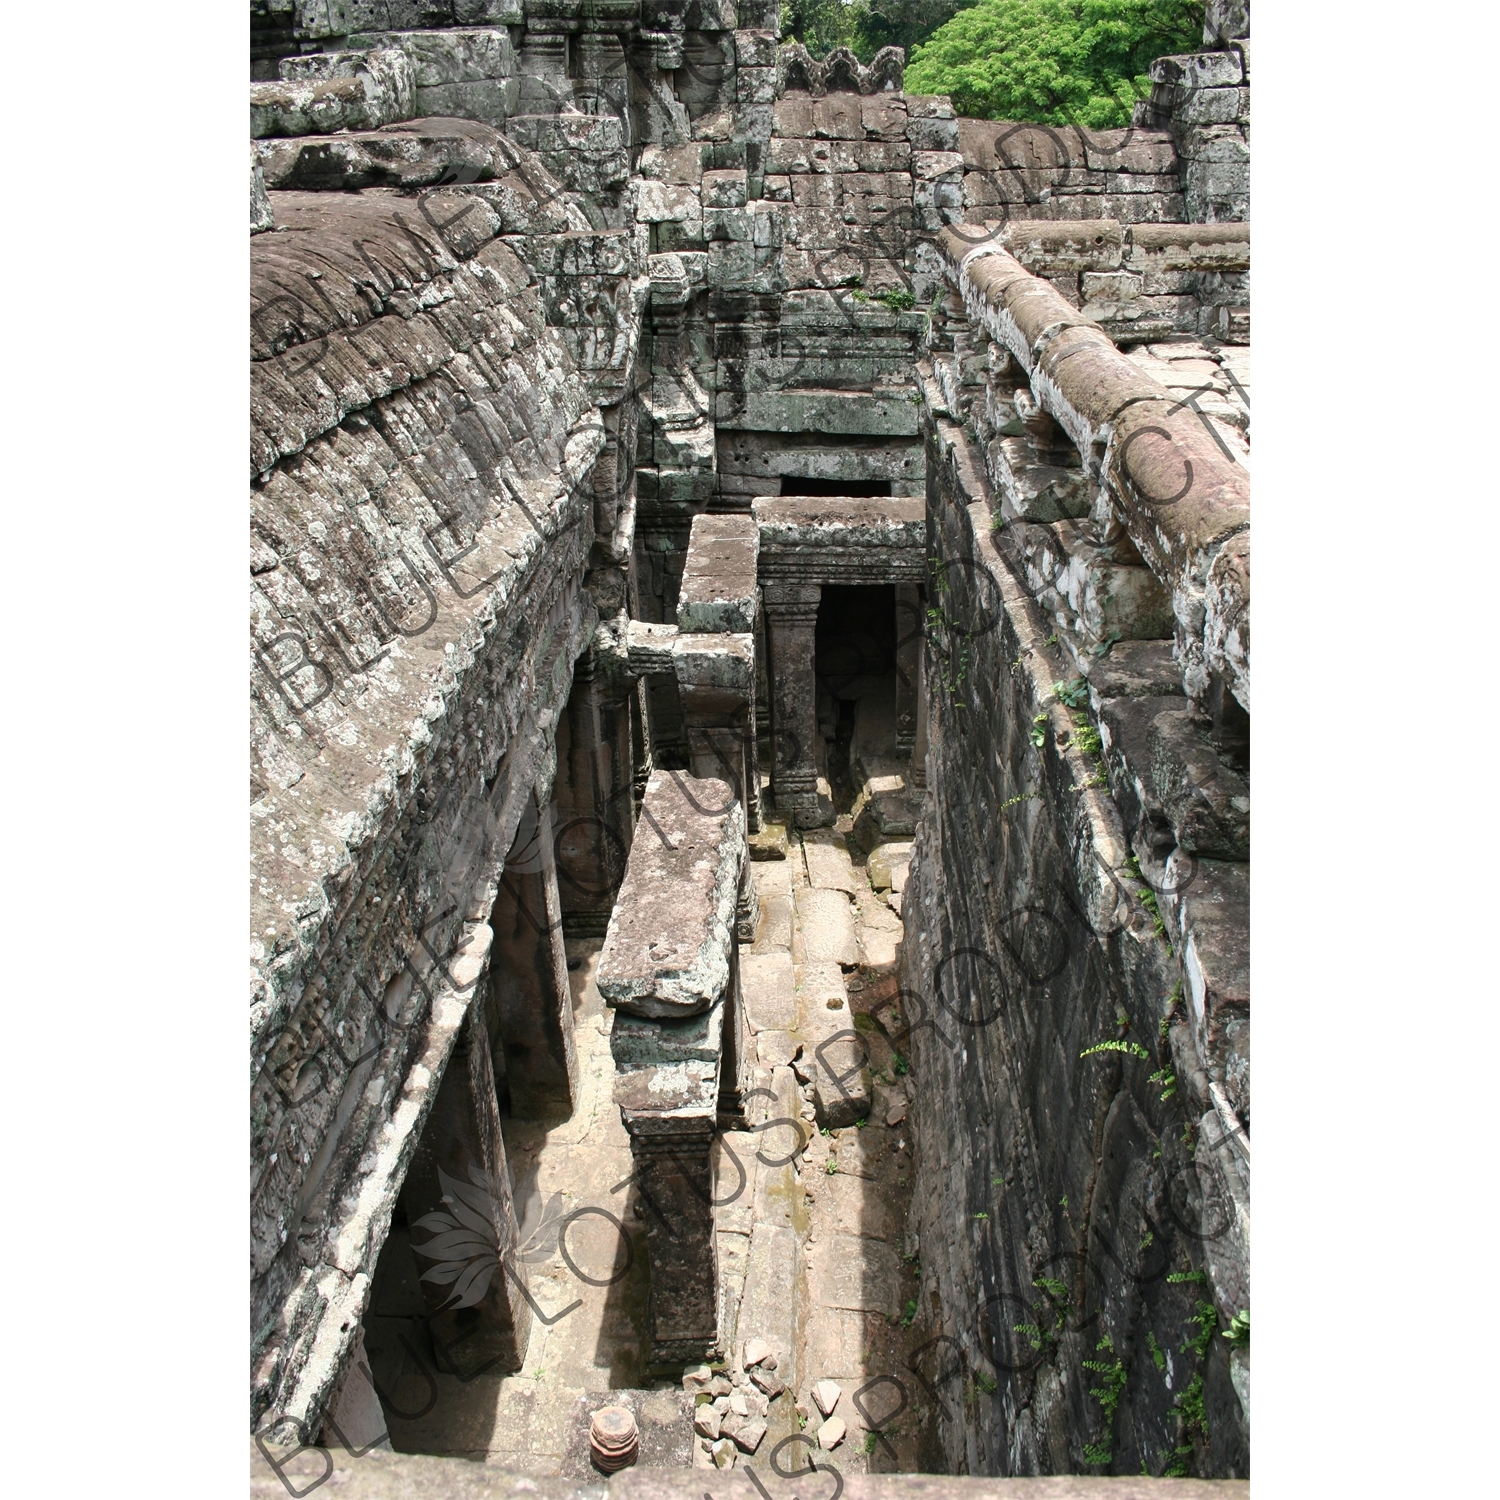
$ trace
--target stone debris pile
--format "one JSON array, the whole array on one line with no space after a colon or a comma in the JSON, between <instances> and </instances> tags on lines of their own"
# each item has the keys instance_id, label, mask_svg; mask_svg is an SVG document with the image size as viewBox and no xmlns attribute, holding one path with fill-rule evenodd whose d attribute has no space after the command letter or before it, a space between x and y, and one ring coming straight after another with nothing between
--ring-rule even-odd
<instances>
[{"instance_id":1,"label":"stone debris pile","mask_svg":"<svg viewBox=\"0 0 1500 1500\"><path fill-rule=\"evenodd\" d=\"M683 1388L695 1394L694 1429L702 1453L722 1470L734 1467L739 1452L754 1455L767 1435L771 1402L785 1392L785 1383L775 1374L779 1359L770 1341L759 1335L744 1341L740 1370L717 1374L706 1364L687 1369L682 1378Z\"/></svg>"}]
</instances>

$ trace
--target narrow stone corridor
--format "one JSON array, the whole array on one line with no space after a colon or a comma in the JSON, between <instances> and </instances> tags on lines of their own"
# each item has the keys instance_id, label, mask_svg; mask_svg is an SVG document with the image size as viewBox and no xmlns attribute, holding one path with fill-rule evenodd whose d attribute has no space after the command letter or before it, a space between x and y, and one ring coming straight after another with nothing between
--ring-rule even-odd
<instances>
[{"instance_id":1,"label":"narrow stone corridor","mask_svg":"<svg viewBox=\"0 0 1500 1500\"><path fill-rule=\"evenodd\" d=\"M651 1367L646 1203L635 1183L629 1139L612 1096L611 1013L594 984L602 938L566 942L579 1066L579 1103L570 1118L504 1118L504 1138L534 1319L524 1365L517 1373L466 1369L462 1348L435 1350L417 1280L432 1263L413 1251L410 1226L396 1224L378 1272L366 1345L396 1451L465 1457L540 1476L589 1474L587 1419L605 1392L635 1413L647 1466L767 1464L781 1442L780 1467L805 1467L811 1443L843 1472L915 1471L932 1466L926 1438L934 1398L962 1399L926 1384L942 1378L932 1351L923 1351L911 1327L920 1293L919 1248L907 1231L913 1145L906 1119L910 1093L895 980L912 814L904 764L894 754L889 705L876 702L863 714L849 754L856 792L834 827L797 834L772 821L756 840L751 874L761 911L754 941L740 949L740 982L753 1051L744 1120L726 1120L713 1152L723 1360L674 1379ZM745 1371L745 1344L762 1339L776 1361Z\"/></svg>"}]
</instances>

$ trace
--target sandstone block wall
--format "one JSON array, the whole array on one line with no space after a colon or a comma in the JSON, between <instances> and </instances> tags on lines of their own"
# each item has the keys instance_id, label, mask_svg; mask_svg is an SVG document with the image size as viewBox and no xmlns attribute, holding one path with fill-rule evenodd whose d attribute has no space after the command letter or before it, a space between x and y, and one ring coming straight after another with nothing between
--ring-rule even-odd
<instances>
[{"instance_id":1,"label":"sandstone block wall","mask_svg":"<svg viewBox=\"0 0 1500 1500\"><path fill-rule=\"evenodd\" d=\"M928 465L928 561L937 620L925 639L930 725L926 799L903 904L902 1035L929 1090L914 1104L921 1160L918 1235L931 1330L984 1374L962 1416L940 1426L950 1466L1001 1473L1064 1472L1095 1464L1115 1472L1248 1473L1248 1354L1220 1336L1249 1301L1248 488L1241 470L1148 374L1006 251L945 232L953 292L934 331L923 386ZM1207 621L1209 579L1221 576L1243 611L1244 654L1232 667Z\"/></svg>"}]
</instances>

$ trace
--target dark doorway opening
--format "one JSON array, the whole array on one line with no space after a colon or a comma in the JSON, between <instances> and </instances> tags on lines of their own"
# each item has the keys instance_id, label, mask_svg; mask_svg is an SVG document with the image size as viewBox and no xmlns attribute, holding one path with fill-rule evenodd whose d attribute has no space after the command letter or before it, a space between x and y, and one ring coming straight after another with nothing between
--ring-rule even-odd
<instances>
[{"instance_id":1,"label":"dark doorway opening","mask_svg":"<svg viewBox=\"0 0 1500 1500\"><path fill-rule=\"evenodd\" d=\"M849 812L860 780L855 765L860 753L894 753L897 624L895 586L888 585L824 586L815 634L815 659L819 729L827 749L827 771L836 812Z\"/></svg>"},{"instance_id":2,"label":"dark doorway opening","mask_svg":"<svg viewBox=\"0 0 1500 1500\"><path fill-rule=\"evenodd\" d=\"M781 496L840 497L891 497L893 483L887 479L829 479L809 477L783 476L781 480Z\"/></svg>"}]
</instances>

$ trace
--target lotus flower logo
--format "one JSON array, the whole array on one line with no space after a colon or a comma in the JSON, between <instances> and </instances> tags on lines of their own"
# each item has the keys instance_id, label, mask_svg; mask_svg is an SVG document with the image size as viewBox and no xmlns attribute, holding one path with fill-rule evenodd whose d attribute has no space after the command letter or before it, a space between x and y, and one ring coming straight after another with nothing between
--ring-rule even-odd
<instances>
[{"instance_id":1,"label":"lotus flower logo","mask_svg":"<svg viewBox=\"0 0 1500 1500\"><path fill-rule=\"evenodd\" d=\"M501 1218L499 1204L484 1173L471 1166L467 1184L437 1169L447 1211L435 1211L419 1219L413 1227L428 1231L434 1237L413 1247L419 1255L435 1262L419 1279L453 1289L439 1310L449 1311L478 1305L485 1296L502 1261L496 1231ZM526 1263L550 1260L556 1252L564 1197L559 1191L523 1225L515 1258Z\"/></svg>"}]
</instances>

